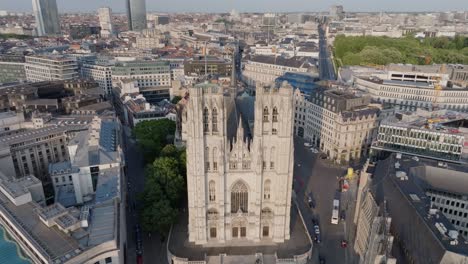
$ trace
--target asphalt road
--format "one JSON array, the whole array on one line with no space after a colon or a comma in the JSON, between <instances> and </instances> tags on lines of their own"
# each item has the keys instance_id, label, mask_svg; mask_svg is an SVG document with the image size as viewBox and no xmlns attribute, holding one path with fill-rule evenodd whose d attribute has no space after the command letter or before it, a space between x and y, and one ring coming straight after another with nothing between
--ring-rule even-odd
<instances>
[{"instance_id":1,"label":"asphalt road","mask_svg":"<svg viewBox=\"0 0 468 264\"><path fill-rule=\"evenodd\" d=\"M308 148L304 147L304 141L301 139L295 139L295 159L294 186L295 190L298 195L298 203L310 234L313 239L314 235L312 218L318 219L321 233L321 244L314 244L312 263L318 263L319 255L325 259L327 263L353 263L350 248L346 249L341 248L340 243L342 239L347 239L345 223L341 220L338 225L331 224L331 217L334 197L344 198L349 193L343 193L343 197L338 191L338 177L343 176L346 172L346 168L339 167L331 164L327 161L319 159L318 154L313 154ZM308 207L306 195L311 192L316 203L315 210ZM346 220L351 219L351 212L346 212L347 218ZM341 209L346 209L344 205Z\"/></svg>"},{"instance_id":2,"label":"asphalt road","mask_svg":"<svg viewBox=\"0 0 468 264\"><path fill-rule=\"evenodd\" d=\"M130 264L135 263L137 258L136 249L135 226L139 219L139 216L137 210L141 209L137 199L138 194L142 192L144 188L144 162L143 157L139 151L137 146L135 140L131 138L130 129L126 126L124 139L125 143L125 153L127 169L127 179L130 184L127 183L127 256L126 263ZM141 234L143 245L143 263L154 264L160 264L167 263L166 250L166 244L163 242L158 234L151 234L142 231ZM132 208L135 203L136 209Z\"/></svg>"},{"instance_id":3,"label":"asphalt road","mask_svg":"<svg viewBox=\"0 0 468 264\"><path fill-rule=\"evenodd\" d=\"M321 27L319 27L319 73L320 79L325 80L336 80L336 75L334 69L333 64L330 57L330 53L328 49L327 39L326 38L324 29Z\"/></svg>"}]
</instances>

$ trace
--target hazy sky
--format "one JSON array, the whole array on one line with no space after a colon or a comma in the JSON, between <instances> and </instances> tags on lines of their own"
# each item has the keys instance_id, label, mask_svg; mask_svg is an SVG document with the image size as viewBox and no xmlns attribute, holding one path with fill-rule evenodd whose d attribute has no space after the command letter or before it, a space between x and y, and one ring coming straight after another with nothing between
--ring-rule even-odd
<instances>
[{"instance_id":1,"label":"hazy sky","mask_svg":"<svg viewBox=\"0 0 468 264\"><path fill-rule=\"evenodd\" d=\"M311 11L321 11L328 10L328 7L333 4L340 4L344 6L345 10L354 11L438 11L461 10L468 10L468 0L334 0L237 0L146 0L147 4L147 11L174 12L226 12L235 9L241 12L248 11L274 12ZM109 6L117 12L123 12L125 9L125 0L57 0L58 4L59 12L80 11L85 12L94 11L101 6ZM19 11L32 11L32 0L0 0L0 10Z\"/></svg>"}]
</instances>

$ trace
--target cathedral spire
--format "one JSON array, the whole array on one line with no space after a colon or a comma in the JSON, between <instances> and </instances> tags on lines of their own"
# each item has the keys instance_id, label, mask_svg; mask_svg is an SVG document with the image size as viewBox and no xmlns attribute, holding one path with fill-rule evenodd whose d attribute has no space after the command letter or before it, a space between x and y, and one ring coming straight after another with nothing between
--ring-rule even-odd
<instances>
[{"instance_id":1,"label":"cathedral spire","mask_svg":"<svg viewBox=\"0 0 468 264\"><path fill-rule=\"evenodd\" d=\"M237 134L236 139L239 143L239 140L243 141L244 139L244 131L242 117L240 114L239 119L239 121L237 129Z\"/></svg>"}]
</instances>

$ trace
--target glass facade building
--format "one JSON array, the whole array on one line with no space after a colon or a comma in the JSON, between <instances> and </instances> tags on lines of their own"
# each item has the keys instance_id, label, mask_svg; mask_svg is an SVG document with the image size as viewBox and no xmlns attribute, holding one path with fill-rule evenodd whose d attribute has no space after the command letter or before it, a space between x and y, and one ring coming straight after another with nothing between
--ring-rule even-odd
<instances>
[{"instance_id":1,"label":"glass facade building","mask_svg":"<svg viewBox=\"0 0 468 264\"><path fill-rule=\"evenodd\" d=\"M139 31L147 28L146 9L146 5L145 0L127 0L127 14L128 18L129 30Z\"/></svg>"},{"instance_id":2,"label":"glass facade building","mask_svg":"<svg viewBox=\"0 0 468 264\"><path fill-rule=\"evenodd\" d=\"M33 12L35 17L37 34L39 36L51 35L55 35L60 34L60 27L58 11L56 0L33 0Z\"/></svg>"}]
</instances>

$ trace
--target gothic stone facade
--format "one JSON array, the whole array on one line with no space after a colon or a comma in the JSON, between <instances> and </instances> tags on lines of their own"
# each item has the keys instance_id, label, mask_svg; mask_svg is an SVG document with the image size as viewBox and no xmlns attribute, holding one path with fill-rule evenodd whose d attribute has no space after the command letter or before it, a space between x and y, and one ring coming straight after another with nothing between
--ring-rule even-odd
<instances>
[{"instance_id":1,"label":"gothic stone facade","mask_svg":"<svg viewBox=\"0 0 468 264\"><path fill-rule=\"evenodd\" d=\"M266 240L280 243L290 238L290 219L293 170L293 88L284 84L280 88L270 87L257 87L256 99L245 94L236 97L235 91L229 92L227 88L211 84L201 84L189 89L190 97L182 118L184 134L187 142L187 175L189 218L189 241L198 244L224 244L237 240L247 240L256 242Z\"/></svg>"}]
</instances>

